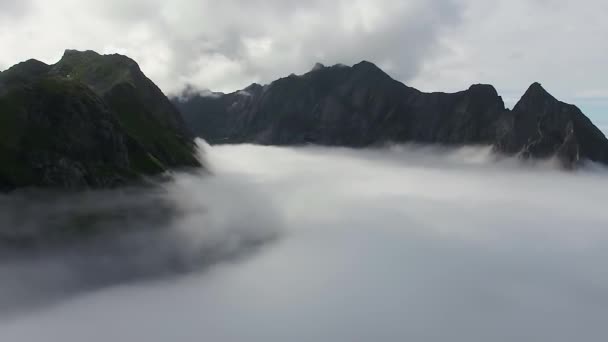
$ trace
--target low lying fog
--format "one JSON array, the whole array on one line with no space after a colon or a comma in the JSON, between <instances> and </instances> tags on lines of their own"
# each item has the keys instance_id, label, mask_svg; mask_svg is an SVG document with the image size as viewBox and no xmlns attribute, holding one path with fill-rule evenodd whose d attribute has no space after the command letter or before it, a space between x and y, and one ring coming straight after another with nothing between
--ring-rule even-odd
<instances>
[{"instance_id":1,"label":"low lying fog","mask_svg":"<svg viewBox=\"0 0 608 342\"><path fill-rule=\"evenodd\" d=\"M126 190L63 196L52 194L24 193L0 196L2 235L20 248L3 249L0 265L0 341L164 342L169 341L448 341L453 342L548 341L603 341L608 335L608 215L605 198L608 188L608 171L593 165L577 173L558 172L550 162L524 165L513 159L497 160L485 147L448 150L408 147L362 151L322 148L283 148L242 145L203 147L213 175L180 174L157 190ZM100 232L80 241L66 242L46 229L84 221ZM45 235L44 243L30 237Z\"/></svg>"}]
</instances>

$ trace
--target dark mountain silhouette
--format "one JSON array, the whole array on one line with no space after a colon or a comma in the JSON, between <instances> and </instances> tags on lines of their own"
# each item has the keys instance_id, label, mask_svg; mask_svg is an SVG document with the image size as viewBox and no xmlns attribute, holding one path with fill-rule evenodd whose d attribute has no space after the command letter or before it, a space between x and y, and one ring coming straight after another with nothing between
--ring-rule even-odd
<instances>
[{"instance_id":1,"label":"dark mountain silhouette","mask_svg":"<svg viewBox=\"0 0 608 342\"><path fill-rule=\"evenodd\" d=\"M18 64L0 74L0 189L8 190L26 186L49 186L75 188L84 187L111 187L147 175L154 175L174 167L196 167L201 166L195 155L195 144L178 111L159 89L141 71L136 62L122 55L100 55L91 51L83 52L68 50L57 64L49 66L34 59Z\"/></svg>"},{"instance_id":2,"label":"dark mountain silhouette","mask_svg":"<svg viewBox=\"0 0 608 342\"><path fill-rule=\"evenodd\" d=\"M533 158L557 157L568 168L585 159L608 164L608 142L605 137L577 107L557 101L537 83L533 84L513 110L506 109L502 99L492 85L473 85L467 90L455 93L424 93L394 80L375 65L365 61L350 67L340 65L328 67L318 64L309 72L300 76L293 75L277 80L266 86L254 84L240 91L228 94L199 95L174 100L192 130L211 143L252 143L274 145L287 145L314 144L336 146L362 147L390 142L453 145L479 144L493 145L498 152Z\"/></svg>"}]
</instances>

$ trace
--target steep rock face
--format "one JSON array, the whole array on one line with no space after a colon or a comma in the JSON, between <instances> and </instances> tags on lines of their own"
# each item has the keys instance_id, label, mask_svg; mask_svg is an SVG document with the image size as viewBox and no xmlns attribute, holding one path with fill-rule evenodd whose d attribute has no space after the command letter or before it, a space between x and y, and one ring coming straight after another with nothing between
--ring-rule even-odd
<instances>
[{"instance_id":1,"label":"steep rock face","mask_svg":"<svg viewBox=\"0 0 608 342\"><path fill-rule=\"evenodd\" d=\"M537 83L533 84L512 111L505 108L502 99L491 85L473 85L467 90L455 93L424 93L394 80L372 63L362 62L351 67L341 66L325 67L317 63L312 71L301 76L292 75L273 82L266 86L253 85L239 92L209 96L198 96L174 101L193 130L211 143L240 143L245 142L276 145L320 144L358 147L391 142L454 145L476 144L493 145L496 151L508 154L518 154L523 157L542 158L557 156L568 168L585 159L608 163L608 142L605 137L577 107L557 101Z\"/></svg>"},{"instance_id":2,"label":"steep rock face","mask_svg":"<svg viewBox=\"0 0 608 342\"><path fill-rule=\"evenodd\" d=\"M51 68L51 66L39 61L32 59L18 64L17 64L7 70L0 73L0 95L4 95L8 91L10 87L23 86L43 76L49 72Z\"/></svg>"},{"instance_id":3,"label":"steep rock face","mask_svg":"<svg viewBox=\"0 0 608 342\"><path fill-rule=\"evenodd\" d=\"M507 117L504 135L499 136L497 144L500 150L509 153L521 153L525 156L540 157L550 157L555 155L566 167L585 159L608 164L608 142L603 134L576 106L560 102L543 89L539 83L533 83Z\"/></svg>"},{"instance_id":4,"label":"steep rock face","mask_svg":"<svg viewBox=\"0 0 608 342\"><path fill-rule=\"evenodd\" d=\"M0 154L0 177L4 182L4 188L32 185L52 185L70 187L77 187L89 184L93 186L110 186L128 174L129 166L129 158L127 150L127 136L120 131L118 123L105 103L84 85L54 78L43 78L30 83L25 87L13 88L0 98L1 135Z\"/></svg>"},{"instance_id":5,"label":"steep rock face","mask_svg":"<svg viewBox=\"0 0 608 342\"><path fill-rule=\"evenodd\" d=\"M33 60L18 64L0 74L0 190L8 190L24 186L85 187L111 187L145 175L157 174L171 167L200 165L194 154L194 145L178 113L162 93L149 92L151 98L161 97L149 103L137 93L147 91L141 85L131 84L129 98L114 89L125 85L117 76L106 76L104 84L116 83L104 90L96 87L89 79L64 75L58 70L72 64L68 55L90 54L86 53L70 52L57 64L52 66ZM123 72L119 66L107 61L106 56L95 55L99 61L91 60L86 67L97 71L101 63L109 63L106 69L114 73ZM128 103L131 108L121 107L121 101Z\"/></svg>"},{"instance_id":6,"label":"steep rock face","mask_svg":"<svg viewBox=\"0 0 608 342\"><path fill-rule=\"evenodd\" d=\"M198 161L193 156L194 146L191 132L187 129L179 112L175 107L156 85L143 74L136 62L126 56L118 55L100 55L92 51L82 52L68 49L61 60L52 67L51 73L66 78L84 83L104 99L116 113L121 126L140 144L157 159L169 167L184 166L198 166Z\"/></svg>"},{"instance_id":7,"label":"steep rock face","mask_svg":"<svg viewBox=\"0 0 608 342\"><path fill-rule=\"evenodd\" d=\"M278 80L265 87L258 87L256 91L238 92L221 96L207 97L198 96L186 101L175 101L193 130L213 143L228 142L249 142L284 145L310 143L326 145L363 146L390 141L413 141L423 143L433 143L460 144L489 142L493 136L490 126L504 110L504 104L492 86L482 85L473 86L469 90L453 94L437 93L427 94L406 86L392 79L372 63L363 62L351 67L340 66L328 67L316 66L312 71L302 76L292 76Z\"/></svg>"},{"instance_id":8,"label":"steep rock face","mask_svg":"<svg viewBox=\"0 0 608 342\"><path fill-rule=\"evenodd\" d=\"M240 113L246 111L260 95L262 90L262 86L254 84L244 89L235 93L227 94L214 93L206 96L194 96L185 101L176 100L174 102L181 112L184 119L192 130L199 136L205 137L209 141L216 143L230 142L227 137L237 135L237 125L242 115Z\"/></svg>"}]
</instances>

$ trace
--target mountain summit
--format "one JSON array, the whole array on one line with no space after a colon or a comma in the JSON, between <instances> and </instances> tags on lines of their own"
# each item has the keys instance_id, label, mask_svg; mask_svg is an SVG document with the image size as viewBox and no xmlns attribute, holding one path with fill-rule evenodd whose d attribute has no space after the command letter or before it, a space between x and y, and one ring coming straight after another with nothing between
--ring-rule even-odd
<instances>
[{"instance_id":1,"label":"mountain summit","mask_svg":"<svg viewBox=\"0 0 608 342\"><path fill-rule=\"evenodd\" d=\"M193 131L212 143L254 143L274 145L288 145L311 144L359 147L391 142L452 145L480 144L493 146L499 152L533 158L557 157L568 168L583 160L608 163L608 142L605 137L578 108L558 101L535 82L512 111L507 109L493 85L475 84L467 90L455 93L425 93L398 82L372 63L364 61L353 66L316 67L307 74L282 78L243 96L242 91L213 97L195 96L185 100L174 100Z\"/></svg>"},{"instance_id":2,"label":"mountain summit","mask_svg":"<svg viewBox=\"0 0 608 342\"><path fill-rule=\"evenodd\" d=\"M178 111L159 89L141 71L137 63L127 57L119 55L100 55L92 51L67 50L61 60L55 65L49 65L33 59L16 65L0 74L0 189L6 190L24 186L85 187L105 187L117 185L144 175L154 175L174 167L196 167L201 165L196 157L192 134L188 131Z\"/></svg>"},{"instance_id":3,"label":"mountain summit","mask_svg":"<svg viewBox=\"0 0 608 342\"><path fill-rule=\"evenodd\" d=\"M608 142L605 136L576 106L560 102L551 95L538 83L533 83L507 117L508 131L499 141L498 145L502 151L510 153L521 153L526 156L540 157L544 158L556 155L567 165L571 165L581 160L590 160L603 163L608 163Z\"/></svg>"}]
</instances>

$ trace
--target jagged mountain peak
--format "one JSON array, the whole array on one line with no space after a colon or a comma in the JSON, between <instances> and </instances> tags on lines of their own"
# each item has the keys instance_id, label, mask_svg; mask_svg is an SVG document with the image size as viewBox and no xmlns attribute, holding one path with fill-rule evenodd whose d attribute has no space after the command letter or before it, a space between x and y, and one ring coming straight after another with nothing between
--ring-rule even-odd
<instances>
[{"instance_id":1,"label":"jagged mountain peak","mask_svg":"<svg viewBox=\"0 0 608 342\"><path fill-rule=\"evenodd\" d=\"M147 78L129 57L117 55L101 55L93 51L66 50L61 60L52 66L32 59L19 64L0 74L0 119L4 123L0 137L0 190L28 186L44 186L77 187L86 186L103 187L116 185L145 174L157 174L173 167L200 167L191 133L187 130L177 110L152 81Z\"/></svg>"},{"instance_id":2,"label":"jagged mountain peak","mask_svg":"<svg viewBox=\"0 0 608 342\"><path fill-rule=\"evenodd\" d=\"M539 82L533 82L529 87L514 107L514 112L523 111L527 111L535 113L538 115L542 114L547 111L554 108L563 103L559 101L547 91L542 86Z\"/></svg>"},{"instance_id":3,"label":"jagged mountain peak","mask_svg":"<svg viewBox=\"0 0 608 342\"><path fill-rule=\"evenodd\" d=\"M91 50L86 50L66 49L60 61L60 62L77 61L97 61L105 59L107 60L120 61L125 62L132 65L137 65L137 62L128 56L117 53L109 54L101 54L95 51Z\"/></svg>"},{"instance_id":4,"label":"jagged mountain peak","mask_svg":"<svg viewBox=\"0 0 608 342\"><path fill-rule=\"evenodd\" d=\"M7 71L13 70L17 70L21 72L26 72L30 70L46 70L49 66L49 65L43 62L36 59L28 59L27 61L21 62L10 67Z\"/></svg>"},{"instance_id":5,"label":"jagged mountain peak","mask_svg":"<svg viewBox=\"0 0 608 342\"><path fill-rule=\"evenodd\" d=\"M5 83L13 84L18 83L23 83L28 82L32 79L38 77L42 74L46 73L50 70L51 66L47 65L47 64L35 59L29 59L29 60L19 63L0 73L0 86Z\"/></svg>"},{"instance_id":6,"label":"jagged mountain peak","mask_svg":"<svg viewBox=\"0 0 608 342\"><path fill-rule=\"evenodd\" d=\"M533 82L528 88L527 92L546 92L546 90L545 90L540 82Z\"/></svg>"},{"instance_id":7,"label":"jagged mountain peak","mask_svg":"<svg viewBox=\"0 0 608 342\"><path fill-rule=\"evenodd\" d=\"M119 54L100 54L94 51L65 50L63 57L53 67L54 73L66 77L81 79L99 91L106 91L118 83L133 83L148 80L136 61L127 56Z\"/></svg>"},{"instance_id":8,"label":"jagged mountain peak","mask_svg":"<svg viewBox=\"0 0 608 342\"><path fill-rule=\"evenodd\" d=\"M528 88L520 100L525 101L544 98L545 99L556 100L548 91L544 89L542 85L538 82L533 82Z\"/></svg>"},{"instance_id":9,"label":"jagged mountain peak","mask_svg":"<svg viewBox=\"0 0 608 342\"><path fill-rule=\"evenodd\" d=\"M77 56L82 56L86 55L91 56L100 56L102 55L96 52L97 51L89 50L83 50L72 49L68 49L64 50L63 58L69 58Z\"/></svg>"},{"instance_id":10,"label":"jagged mountain peak","mask_svg":"<svg viewBox=\"0 0 608 342\"><path fill-rule=\"evenodd\" d=\"M318 62L312 67L311 72L318 71L323 69L327 67L323 64L319 62Z\"/></svg>"},{"instance_id":11,"label":"jagged mountain peak","mask_svg":"<svg viewBox=\"0 0 608 342\"><path fill-rule=\"evenodd\" d=\"M376 73L380 74L387 75L384 70L383 70L375 64L369 61L365 60L362 61L354 65L353 64L352 69L357 72Z\"/></svg>"},{"instance_id":12,"label":"jagged mountain peak","mask_svg":"<svg viewBox=\"0 0 608 342\"><path fill-rule=\"evenodd\" d=\"M353 65L353 68L361 68L372 69L376 69L381 70L377 65L367 60L363 60Z\"/></svg>"},{"instance_id":13,"label":"jagged mountain peak","mask_svg":"<svg viewBox=\"0 0 608 342\"><path fill-rule=\"evenodd\" d=\"M119 54L100 54L91 50L82 51L69 49L64 52L62 57L55 67L58 71L62 71L63 69L84 68L89 68L96 67L100 72L110 70L127 69L128 71L141 73L141 71L137 62L127 56Z\"/></svg>"},{"instance_id":14,"label":"jagged mountain peak","mask_svg":"<svg viewBox=\"0 0 608 342\"><path fill-rule=\"evenodd\" d=\"M29 59L29 60L16 64L10 67L6 70L0 73L0 75L4 77L13 76L18 76L22 77L27 76L34 76L38 75L42 73L48 72L50 66L45 63L35 59Z\"/></svg>"},{"instance_id":15,"label":"jagged mountain peak","mask_svg":"<svg viewBox=\"0 0 608 342\"><path fill-rule=\"evenodd\" d=\"M498 93L496 89L493 85L487 84L474 84L469 87L470 92L471 91L482 93L487 93L498 97Z\"/></svg>"},{"instance_id":16,"label":"jagged mountain peak","mask_svg":"<svg viewBox=\"0 0 608 342\"><path fill-rule=\"evenodd\" d=\"M455 93L424 93L395 80L373 63L365 60L350 67L325 67L301 76L283 78L273 82L265 91L244 101L236 101L228 95L205 101L179 104L187 122L191 123L193 130L200 133L212 143L255 143L277 145L319 144L357 147L391 142L428 144L433 143L448 145L479 144L493 145L498 152L541 158L556 156L567 166L575 164L584 159L608 163L608 142L581 112L574 106L559 102L538 83L533 83L512 111L507 110L495 87L488 84L474 84L467 90Z\"/></svg>"},{"instance_id":17,"label":"jagged mountain peak","mask_svg":"<svg viewBox=\"0 0 608 342\"><path fill-rule=\"evenodd\" d=\"M243 89L241 90L244 91L254 93L256 93L262 90L263 88L263 86L261 84L255 83L250 84L250 85Z\"/></svg>"}]
</instances>

